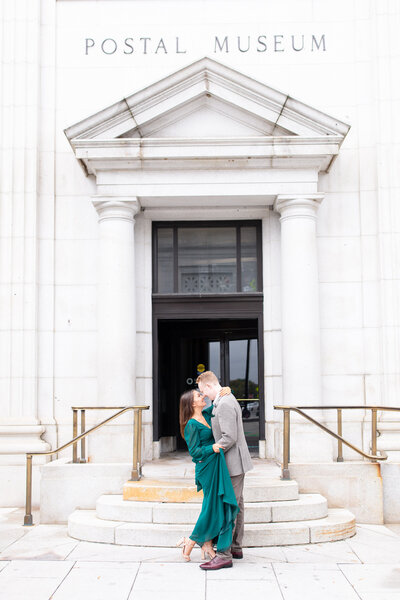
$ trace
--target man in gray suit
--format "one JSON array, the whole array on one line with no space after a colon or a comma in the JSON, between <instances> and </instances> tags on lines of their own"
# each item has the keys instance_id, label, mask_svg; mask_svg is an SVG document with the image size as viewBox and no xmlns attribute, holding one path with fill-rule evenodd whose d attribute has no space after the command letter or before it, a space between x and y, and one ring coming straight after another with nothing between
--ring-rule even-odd
<instances>
[{"instance_id":1,"label":"man in gray suit","mask_svg":"<svg viewBox=\"0 0 400 600\"><path fill-rule=\"evenodd\" d=\"M206 371L197 378L198 389L213 402L213 407L211 423L215 441L224 451L226 462L231 479L237 502L240 510L237 517L232 540L232 546L224 552L220 552L210 561L199 566L205 570L214 570L232 567L232 558L238 559L243 558L242 545L244 530L244 510L243 493L245 473L253 468L243 428L241 407L232 393L224 396L219 395L222 388L216 375L210 371Z\"/></svg>"}]
</instances>

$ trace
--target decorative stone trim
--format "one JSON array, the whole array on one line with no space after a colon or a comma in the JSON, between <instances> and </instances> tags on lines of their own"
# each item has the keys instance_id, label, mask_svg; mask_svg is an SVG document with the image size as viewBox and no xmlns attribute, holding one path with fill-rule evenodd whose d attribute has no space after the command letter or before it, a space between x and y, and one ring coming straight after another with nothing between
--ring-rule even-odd
<instances>
[{"instance_id":1,"label":"decorative stone trim","mask_svg":"<svg viewBox=\"0 0 400 600\"><path fill-rule=\"evenodd\" d=\"M114 199L106 200L93 200L93 203L99 216L99 222L106 220L113 219L133 221L135 216L140 210L140 205L136 197L129 201L123 200L123 201Z\"/></svg>"},{"instance_id":2,"label":"decorative stone trim","mask_svg":"<svg viewBox=\"0 0 400 600\"><path fill-rule=\"evenodd\" d=\"M274 204L274 209L281 214L281 221L292 218L310 218L316 220L318 209L324 197L324 194L311 194L307 195L278 195Z\"/></svg>"}]
</instances>

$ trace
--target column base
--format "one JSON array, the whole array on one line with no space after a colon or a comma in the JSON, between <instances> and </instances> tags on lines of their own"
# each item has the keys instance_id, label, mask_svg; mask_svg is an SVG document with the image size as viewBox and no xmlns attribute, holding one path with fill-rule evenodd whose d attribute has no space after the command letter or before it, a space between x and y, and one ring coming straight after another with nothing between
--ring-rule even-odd
<instances>
[{"instance_id":1,"label":"column base","mask_svg":"<svg viewBox=\"0 0 400 600\"><path fill-rule=\"evenodd\" d=\"M26 453L47 451L51 449L49 444L40 438L46 430L42 425L36 424L0 424L0 465L24 465L26 460ZM50 460L45 456L41 457L39 456L34 459L35 464L42 464Z\"/></svg>"}]
</instances>

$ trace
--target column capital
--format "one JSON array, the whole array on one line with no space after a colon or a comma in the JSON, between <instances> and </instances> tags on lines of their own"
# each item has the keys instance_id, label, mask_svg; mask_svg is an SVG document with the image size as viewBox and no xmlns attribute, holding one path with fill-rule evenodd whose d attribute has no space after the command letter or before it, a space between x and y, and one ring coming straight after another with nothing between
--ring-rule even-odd
<instances>
[{"instance_id":1,"label":"column capital","mask_svg":"<svg viewBox=\"0 0 400 600\"><path fill-rule=\"evenodd\" d=\"M281 221L290 218L309 218L316 219L316 215L319 207L324 197L324 194L287 194L283 195L278 195L275 200L274 205L274 209L281 214Z\"/></svg>"},{"instance_id":2,"label":"column capital","mask_svg":"<svg viewBox=\"0 0 400 600\"><path fill-rule=\"evenodd\" d=\"M92 199L93 204L99 216L99 222L110 219L125 220L133 222L136 214L140 211L140 203L136 197L129 199L125 197L121 197L93 196Z\"/></svg>"}]
</instances>

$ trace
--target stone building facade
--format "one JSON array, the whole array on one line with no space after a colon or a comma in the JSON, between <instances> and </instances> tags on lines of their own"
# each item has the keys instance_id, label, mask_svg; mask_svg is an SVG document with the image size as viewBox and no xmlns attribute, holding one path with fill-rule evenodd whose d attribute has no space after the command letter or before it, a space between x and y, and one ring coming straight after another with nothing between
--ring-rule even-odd
<instances>
[{"instance_id":1,"label":"stone building facade","mask_svg":"<svg viewBox=\"0 0 400 600\"><path fill-rule=\"evenodd\" d=\"M0 472L9 485L0 491L2 506L23 502L24 452L55 448L71 438L72 406L150 405L144 419L144 456L147 461L180 447L177 423L178 391L192 385L198 372L211 367L241 396L249 443L262 458L281 459L282 416L274 405L400 405L400 291L399 130L400 98L399 3L388 0L254 0L242 1L152 0L3 0L2 5L2 141L0 225L1 356L0 365ZM94 462L124 462L132 449L130 417L125 417L88 440L88 456ZM293 462L334 462L336 449L333 441L300 422L293 427L292 454ZM370 414L362 409L345 414L344 432L357 446L370 451ZM379 417L380 444L395 462L400 451L398 414L380 412ZM91 411L88 424L104 418L104 411ZM332 413L319 416L331 425Z\"/></svg>"}]
</instances>

